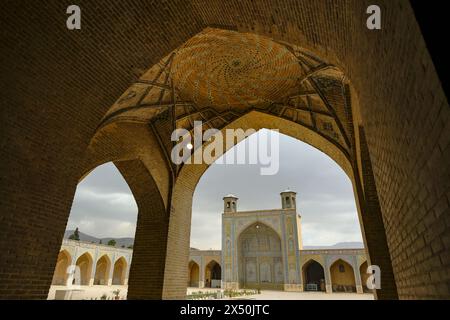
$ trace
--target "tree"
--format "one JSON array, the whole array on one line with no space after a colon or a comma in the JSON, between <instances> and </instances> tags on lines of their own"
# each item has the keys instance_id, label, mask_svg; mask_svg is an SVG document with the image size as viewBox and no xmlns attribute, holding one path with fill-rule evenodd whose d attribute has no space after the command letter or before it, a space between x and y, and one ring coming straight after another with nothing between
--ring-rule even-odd
<instances>
[{"instance_id":1,"label":"tree","mask_svg":"<svg viewBox=\"0 0 450 320\"><path fill-rule=\"evenodd\" d=\"M70 241L71 240L80 241L80 239L78 227L77 227L72 235L69 236Z\"/></svg>"},{"instance_id":2,"label":"tree","mask_svg":"<svg viewBox=\"0 0 450 320\"><path fill-rule=\"evenodd\" d=\"M100 239L99 244L102 244L102 240L101 241Z\"/></svg>"},{"instance_id":3,"label":"tree","mask_svg":"<svg viewBox=\"0 0 450 320\"><path fill-rule=\"evenodd\" d=\"M115 246L116 245L116 241L113 239L112 239L108 241L107 245L110 246Z\"/></svg>"}]
</instances>

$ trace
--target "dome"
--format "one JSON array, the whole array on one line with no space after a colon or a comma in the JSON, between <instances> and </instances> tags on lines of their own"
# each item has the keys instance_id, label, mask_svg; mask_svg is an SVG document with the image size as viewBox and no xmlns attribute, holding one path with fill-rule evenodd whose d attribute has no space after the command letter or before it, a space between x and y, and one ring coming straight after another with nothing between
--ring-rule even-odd
<instances>
[{"instance_id":1,"label":"dome","mask_svg":"<svg viewBox=\"0 0 450 320\"><path fill-rule=\"evenodd\" d=\"M181 48L177 52L174 58L171 71L174 84L181 98L186 100L195 102L200 107L214 106L218 108L264 106L279 101L297 89L298 81L304 74L296 57L284 46L275 42L268 38L252 34L216 29L208 29L191 39Z\"/></svg>"}]
</instances>

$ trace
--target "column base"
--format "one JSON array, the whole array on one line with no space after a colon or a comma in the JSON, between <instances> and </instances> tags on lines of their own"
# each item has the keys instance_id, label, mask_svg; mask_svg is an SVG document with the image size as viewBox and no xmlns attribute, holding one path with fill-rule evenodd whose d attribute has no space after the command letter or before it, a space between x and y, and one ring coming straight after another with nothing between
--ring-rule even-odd
<instances>
[{"instance_id":1,"label":"column base","mask_svg":"<svg viewBox=\"0 0 450 320\"><path fill-rule=\"evenodd\" d=\"M356 290L358 294L363 294L364 292L363 287L358 285L357 287L356 285Z\"/></svg>"},{"instance_id":2,"label":"column base","mask_svg":"<svg viewBox=\"0 0 450 320\"><path fill-rule=\"evenodd\" d=\"M326 285L326 293L332 294L330 293L334 292L332 290L332 285Z\"/></svg>"},{"instance_id":3,"label":"column base","mask_svg":"<svg viewBox=\"0 0 450 320\"><path fill-rule=\"evenodd\" d=\"M303 285L301 284L284 284L284 291L291 292L303 292Z\"/></svg>"}]
</instances>

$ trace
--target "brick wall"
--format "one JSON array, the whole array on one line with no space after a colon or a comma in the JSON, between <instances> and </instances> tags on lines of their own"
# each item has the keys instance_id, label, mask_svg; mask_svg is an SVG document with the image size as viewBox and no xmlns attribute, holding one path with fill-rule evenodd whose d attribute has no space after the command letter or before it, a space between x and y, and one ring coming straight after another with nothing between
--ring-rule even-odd
<instances>
[{"instance_id":1,"label":"brick wall","mask_svg":"<svg viewBox=\"0 0 450 320\"><path fill-rule=\"evenodd\" d=\"M363 196L360 217L363 226L366 248L369 254L369 260L371 265L376 265L380 267L381 275L381 290L376 290L375 292L378 299L398 299L398 294L390 255L384 226L383 219L376 188L374 181L373 171L370 160L364 129L360 126L359 130L361 157L362 169L363 175L362 180Z\"/></svg>"}]
</instances>

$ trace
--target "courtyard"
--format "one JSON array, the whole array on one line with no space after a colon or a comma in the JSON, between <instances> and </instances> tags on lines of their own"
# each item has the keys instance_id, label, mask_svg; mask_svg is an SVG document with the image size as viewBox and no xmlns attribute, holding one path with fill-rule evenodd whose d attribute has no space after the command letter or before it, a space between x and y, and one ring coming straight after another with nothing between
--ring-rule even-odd
<instances>
[{"instance_id":1,"label":"courtyard","mask_svg":"<svg viewBox=\"0 0 450 320\"><path fill-rule=\"evenodd\" d=\"M345 293L337 293L329 294L322 292L294 292L276 291L262 290L260 295L255 295L246 297L243 299L258 300L374 300L373 294L367 294Z\"/></svg>"},{"instance_id":2,"label":"courtyard","mask_svg":"<svg viewBox=\"0 0 450 320\"><path fill-rule=\"evenodd\" d=\"M233 300L374 300L373 294L340 293L329 294L322 292L292 292L269 290L262 290L260 294L251 295L233 298ZM96 285L98 286L86 287L82 287L80 291L76 292L72 295L72 300L114 300L114 291L119 290L119 300L126 300L128 286L108 286ZM206 288L202 289L196 288L188 288L187 293L188 295L194 292L200 292L208 293L221 291L219 289L214 289ZM49 291L48 300L54 300L56 291L59 290L64 290L68 288L62 286L52 286ZM229 298L224 298L224 300L229 300Z\"/></svg>"},{"instance_id":3,"label":"courtyard","mask_svg":"<svg viewBox=\"0 0 450 320\"><path fill-rule=\"evenodd\" d=\"M366 293L362 294L352 293L336 293L328 294L324 292L292 292L273 290L261 290L260 294L251 295L232 298L234 300L374 300L374 295ZM202 288L204 289L194 288L191 287L187 289L187 295L191 294L195 292L217 292L222 289L218 289ZM229 298L224 298L224 300L229 300Z\"/></svg>"}]
</instances>

